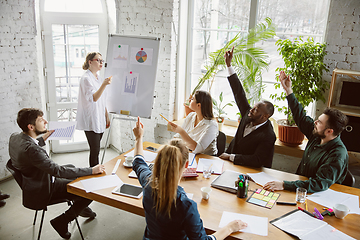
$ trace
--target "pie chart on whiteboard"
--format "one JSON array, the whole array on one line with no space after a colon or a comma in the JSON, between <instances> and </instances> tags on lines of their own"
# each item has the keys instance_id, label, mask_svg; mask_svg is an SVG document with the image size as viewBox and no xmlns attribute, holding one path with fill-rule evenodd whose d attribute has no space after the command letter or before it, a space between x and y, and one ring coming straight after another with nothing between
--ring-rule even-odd
<instances>
[{"instance_id":1,"label":"pie chart on whiteboard","mask_svg":"<svg viewBox=\"0 0 360 240\"><path fill-rule=\"evenodd\" d=\"M147 54L146 52L141 50L142 51L137 52L136 56L136 60L140 63L144 63L147 59Z\"/></svg>"}]
</instances>

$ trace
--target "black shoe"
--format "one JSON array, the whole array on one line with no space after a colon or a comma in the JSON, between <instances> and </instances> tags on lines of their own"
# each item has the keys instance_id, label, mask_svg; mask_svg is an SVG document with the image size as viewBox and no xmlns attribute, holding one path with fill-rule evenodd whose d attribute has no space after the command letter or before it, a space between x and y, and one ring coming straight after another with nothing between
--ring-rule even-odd
<instances>
[{"instance_id":1,"label":"black shoe","mask_svg":"<svg viewBox=\"0 0 360 240\"><path fill-rule=\"evenodd\" d=\"M0 207L1 207L5 206L6 202L4 200L0 200Z\"/></svg>"},{"instance_id":2,"label":"black shoe","mask_svg":"<svg viewBox=\"0 0 360 240\"><path fill-rule=\"evenodd\" d=\"M96 217L96 213L93 211L88 207L84 208L79 214L81 217L88 218L94 218Z\"/></svg>"},{"instance_id":3,"label":"black shoe","mask_svg":"<svg viewBox=\"0 0 360 240\"><path fill-rule=\"evenodd\" d=\"M61 215L51 220L50 222L52 226L58 233L62 238L66 239L70 239L72 233L68 232L68 222L66 218L65 214L61 214Z\"/></svg>"},{"instance_id":4,"label":"black shoe","mask_svg":"<svg viewBox=\"0 0 360 240\"><path fill-rule=\"evenodd\" d=\"M0 200L4 200L10 197L10 195L8 194L4 194L0 192Z\"/></svg>"}]
</instances>

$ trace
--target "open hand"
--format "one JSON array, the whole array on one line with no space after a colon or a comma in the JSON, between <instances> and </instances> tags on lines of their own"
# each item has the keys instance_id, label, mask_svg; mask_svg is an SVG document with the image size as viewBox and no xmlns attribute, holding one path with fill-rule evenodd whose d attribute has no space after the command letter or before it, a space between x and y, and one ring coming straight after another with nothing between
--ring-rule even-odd
<instances>
[{"instance_id":1,"label":"open hand","mask_svg":"<svg viewBox=\"0 0 360 240\"><path fill-rule=\"evenodd\" d=\"M284 190L284 183L279 181L273 181L266 183L263 188L264 189L269 191Z\"/></svg>"},{"instance_id":2,"label":"open hand","mask_svg":"<svg viewBox=\"0 0 360 240\"><path fill-rule=\"evenodd\" d=\"M232 232L236 232L247 227L248 226L247 223L244 222L240 220L235 220L231 222L228 225L230 228Z\"/></svg>"},{"instance_id":3,"label":"open hand","mask_svg":"<svg viewBox=\"0 0 360 240\"><path fill-rule=\"evenodd\" d=\"M292 89L292 84L290 83L292 83L289 76L286 75L284 71L281 71L279 76L280 82L285 91L287 95L291 94L293 92Z\"/></svg>"},{"instance_id":4,"label":"open hand","mask_svg":"<svg viewBox=\"0 0 360 240\"><path fill-rule=\"evenodd\" d=\"M105 166L100 164L97 165L93 167L92 168L92 174L98 174L105 173Z\"/></svg>"}]
</instances>

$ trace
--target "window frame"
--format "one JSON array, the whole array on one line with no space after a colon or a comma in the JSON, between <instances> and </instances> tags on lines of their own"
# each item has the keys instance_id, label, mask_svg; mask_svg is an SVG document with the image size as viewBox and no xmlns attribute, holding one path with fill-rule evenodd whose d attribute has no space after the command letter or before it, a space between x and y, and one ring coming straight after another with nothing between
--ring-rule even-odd
<instances>
[{"instance_id":1,"label":"window frame","mask_svg":"<svg viewBox=\"0 0 360 240\"><path fill-rule=\"evenodd\" d=\"M194 31L199 30L204 30L201 28L194 28L194 10L195 0L188 0L189 3L187 15L187 30L188 28L186 39L186 58L178 58L178 61L182 61L182 60L186 62L186 68L177 70L183 70L185 73L185 87L183 92L180 91L176 92L182 96L176 99L184 99L181 103L177 102L177 105L175 113L175 119L178 120L182 118L183 114L183 110L182 104L190 95L192 90L191 87L191 75L195 73L191 72L192 69L192 54L191 52L193 48L193 35ZM259 0L250 0L249 29L254 27L257 24L259 7ZM327 30L327 26L326 24L323 34L307 34L276 32L276 35L288 35L290 34L296 37L298 36L311 37L320 37L320 42L324 42ZM310 108L309 115L313 118L316 114L316 104L312 103ZM210 28L206 30L210 30L220 32L238 32L238 30L211 29ZM272 84L276 83L275 76L273 81L266 79L263 80L263 84ZM228 122L232 125L237 122L235 119L225 121ZM327 11L325 12L329 13L330 5L330 0L328 0L327 7L326 5ZM326 16L325 22L329 21L328 20L328 13ZM177 82L183 82L178 80Z\"/></svg>"}]
</instances>

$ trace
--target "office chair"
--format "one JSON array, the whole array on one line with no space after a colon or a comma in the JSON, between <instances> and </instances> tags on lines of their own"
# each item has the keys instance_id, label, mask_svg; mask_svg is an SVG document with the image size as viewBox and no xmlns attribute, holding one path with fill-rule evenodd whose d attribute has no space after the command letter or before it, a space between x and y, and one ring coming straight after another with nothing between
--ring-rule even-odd
<instances>
[{"instance_id":1,"label":"office chair","mask_svg":"<svg viewBox=\"0 0 360 240\"><path fill-rule=\"evenodd\" d=\"M342 181L342 185L344 185L352 187L355 185L355 179L351 172L349 170L348 168L346 176L343 182Z\"/></svg>"},{"instance_id":2,"label":"office chair","mask_svg":"<svg viewBox=\"0 0 360 240\"><path fill-rule=\"evenodd\" d=\"M220 156L223 152L224 154L226 143L226 136L223 132L219 131L219 133L217 137L217 149L218 151L217 156Z\"/></svg>"},{"instance_id":3,"label":"office chair","mask_svg":"<svg viewBox=\"0 0 360 240\"><path fill-rule=\"evenodd\" d=\"M44 216L48 206L53 205L60 203L65 203L65 202L70 206L72 205L71 201L67 199L58 199L55 201L50 201L47 205L40 209L34 209L33 207L24 205L24 203L23 202L23 206L29 209L37 211L35 213L33 224L34 225L35 225L38 211L42 209L42 215L39 230L38 236L38 240L40 240L41 232L42 229ZM11 159L7 162L6 166L9 171L12 175L18 184L21 189L22 189L22 176L21 172L12 165L12 163ZM84 240L84 238L77 218L75 218L76 223L80 233L82 240Z\"/></svg>"}]
</instances>

